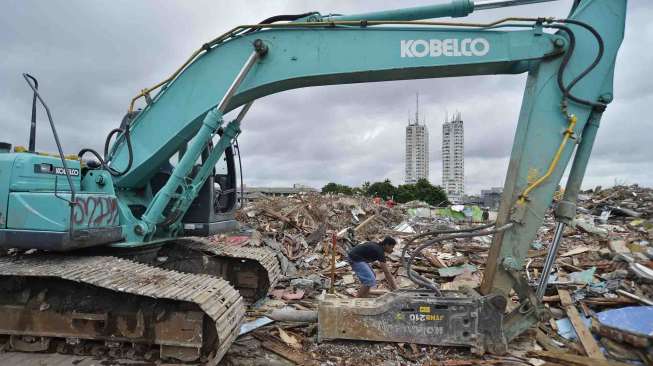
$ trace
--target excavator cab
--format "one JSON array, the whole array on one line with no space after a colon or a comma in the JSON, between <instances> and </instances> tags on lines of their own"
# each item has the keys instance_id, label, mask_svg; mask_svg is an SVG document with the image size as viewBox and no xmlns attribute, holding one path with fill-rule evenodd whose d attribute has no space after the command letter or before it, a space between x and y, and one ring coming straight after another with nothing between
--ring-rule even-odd
<instances>
[{"instance_id":1,"label":"excavator cab","mask_svg":"<svg viewBox=\"0 0 653 366\"><path fill-rule=\"evenodd\" d=\"M234 230L240 227L235 219L235 211L237 207L237 189L236 174L233 147L228 147L225 151L224 156L216 165L214 173L207 178L198 195L192 203L183 219L184 234L188 236L207 236ZM208 149L203 154L202 164L209 153Z\"/></svg>"}]
</instances>

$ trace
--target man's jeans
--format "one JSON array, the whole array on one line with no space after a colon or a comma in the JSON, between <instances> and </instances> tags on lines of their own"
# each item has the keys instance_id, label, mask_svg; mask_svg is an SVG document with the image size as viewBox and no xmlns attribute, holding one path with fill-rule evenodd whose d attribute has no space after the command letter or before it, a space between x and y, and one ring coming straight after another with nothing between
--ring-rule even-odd
<instances>
[{"instance_id":1,"label":"man's jeans","mask_svg":"<svg viewBox=\"0 0 653 366\"><path fill-rule=\"evenodd\" d=\"M363 285L371 288L376 286L376 281L374 272L369 264L363 261L356 262L349 259L349 262L353 270L356 274Z\"/></svg>"}]
</instances>

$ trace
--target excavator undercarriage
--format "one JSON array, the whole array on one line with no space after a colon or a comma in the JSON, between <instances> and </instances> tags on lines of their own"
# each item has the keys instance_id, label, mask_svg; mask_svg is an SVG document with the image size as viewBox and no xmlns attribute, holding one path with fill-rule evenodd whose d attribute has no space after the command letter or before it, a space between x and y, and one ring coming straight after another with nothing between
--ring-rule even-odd
<instances>
[{"instance_id":1,"label":"excavator undercarriage","mask_svg":"<svg viewBox=\"0 0 653 366\"><path fill-rule=\"evenodd\" d=\"M266 297L271 289L275 286L282 274L277 255L273 250L265 247L235 247L217 244L203 238L190 237L174 241L162 247L159 253L159 258L164 257L165 261L156 265L162 268L184 272L217 276L226 280L237 289L247 304L252 304Z\"/></svg>"},{"instance_id":2,"label":"excavator undercarriage","mask_svg":"<svg viewBox=\"0 0 653 366\"><path fill-rule=\"evenodd\" d=\"M265 297L282 274L275 252L266 248L237 248L216 244L201 238L185 238L158 246L155 250L141 251L139 255L100 256L45 254L0 257L0 314L0 337L8 337L9 350L29 352L55 352L147 360L162 359L190 362L220 360L237 335L246 306Z\"/></svg>"},{"instance_id":3,"label":"excavator undercarriage","mask_svg":"<svg viewBox=\"0 0 653 366\"><path fill-rule=\"evenodd\" d=\"M136 251L111 251L115 256L93 255L86 250L73 255L45 254L0 257L0 291L3 295L0 301L0 336L8 337L9 349L28 352L49 352L102 355L118 358L145 359L167 359L185 361L220 359L237 334L246 306L264 298L280 278L281 272L276 253L267 248L235 247L215 243L205 238L188 237Z\"/></svg>"},{"instance_id":4,"label":"excavator undercarriage","mask_svg":"<svg viewBox=\"0 0 653 366\"><path fill-rule=\"evenodd\" d=\"M242 296L224 280L212 276L171 271L113 257L75 257L59 255L33 255L20 258L0 257L0 285L3 295L0 301L0 333L9 337L10 349L21 351L54 351L127 357L153 359L169 359L183 361L206 361L210 364L217 364L237 335L240 323L245 311Z\"/></svg>"}]
</instances>

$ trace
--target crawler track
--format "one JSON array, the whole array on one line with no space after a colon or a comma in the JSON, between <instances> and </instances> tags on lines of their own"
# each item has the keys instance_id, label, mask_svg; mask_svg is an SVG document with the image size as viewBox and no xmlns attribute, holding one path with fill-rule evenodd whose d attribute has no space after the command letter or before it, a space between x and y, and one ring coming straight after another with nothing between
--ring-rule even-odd
<instances>
[{"instance_id":1,"label":"crawler track","mask_svg":"<svg viewBox=\"0 0 653 366\"><path fill-rule=\"evenodd\" d=\"M253 303L265 297L281 277L281 268L275 252L266 247L237 247L215 243L203 238L195 237L188 237L166 244L158 254L166 258L165 262L152 264L165 268L183 272L206 274L223 278L238 290L247 303Z\"/></svg>"},{"instance_id":2,"label":"crawler track","mask_svg":"<svg viewBox=\"0 0 653 366\"><path fill-rule=\"evenodd\" d=\"M188 362L201 361L211 365L217 364L237 336L245 312L242 296L224 280L208 275L176 272L110 256L62 256L49 254L18 257L0 257L0 334L8 338L11 349L23 351L64 351L68 348L78 354L91 353L97 355L108 353L113 356L153 359L174 359Z\"/></svg>"}]
</instances>

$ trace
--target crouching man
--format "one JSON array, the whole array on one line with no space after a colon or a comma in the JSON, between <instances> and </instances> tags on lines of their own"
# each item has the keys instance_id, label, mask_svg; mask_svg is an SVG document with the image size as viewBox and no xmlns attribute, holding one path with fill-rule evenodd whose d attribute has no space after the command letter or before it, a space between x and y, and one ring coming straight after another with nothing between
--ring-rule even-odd
<instances>
[{"instance_id":1,"label":"crouching man","mask_svg":"<svg viewBox=\"0 0 653 366\"><path fill-rule=\"evenodd\" d=\"M351 249L348 254L348 261L361 283L361 285L356 296L363 298L369 296L371 288L376 286L376 279L375 274L371 267L370 263L377 262L385 275L385 277L391 290L396 290L397 286L393 277L386 263L385 253L392 253L397 241L391 237L387 236L380 242L375 242L371 241L360 244Z\"/></svg>"}]
</instances>

